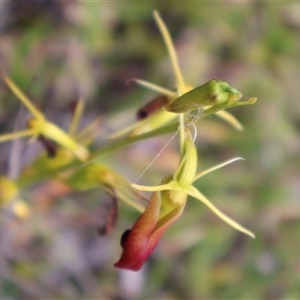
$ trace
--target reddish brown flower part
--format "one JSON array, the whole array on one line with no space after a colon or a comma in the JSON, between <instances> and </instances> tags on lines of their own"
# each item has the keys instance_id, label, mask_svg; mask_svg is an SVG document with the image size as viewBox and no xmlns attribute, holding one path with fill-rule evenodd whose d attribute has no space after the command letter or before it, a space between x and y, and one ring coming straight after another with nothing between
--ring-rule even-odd
<instances>
[{"instance_id":1,"label":"reddish brown flower part","mask_svg":"<svg viewBox=\"0 0 300 300\"><path fill-rule=\"evenodd\" d=\"M127 236L123 237L122 243L123 251L121 258L114 266L118 268L131 270L135 271L139 270L154 250L160 239L164 233L170 226L181 214L183 210L185 202L181 205L173 207L167 214L161 215L161 192L154 192L145 211L137 221L129 233L127 231Z\"/></svg>"}]
</instances>

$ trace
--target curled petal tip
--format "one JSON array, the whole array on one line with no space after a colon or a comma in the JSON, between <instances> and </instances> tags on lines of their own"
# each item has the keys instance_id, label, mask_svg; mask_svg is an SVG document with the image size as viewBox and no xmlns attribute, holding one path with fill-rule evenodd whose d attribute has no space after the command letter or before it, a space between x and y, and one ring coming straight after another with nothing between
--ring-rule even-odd
<instances>
[{"instance_id":1,"label":"curled petal tip","mask_svg":"<svg viewBox=\"0 0 300 300\"><path fill-rule=\"evenodd\" d=\"M236 105L250 105L254 104L257 100L257 97L250 97L250 98L243 96L237 103L236 101Z\"/></svg>"},{"instance_id":2,"label":"curled petal tip","mask_svg":"<svg viewBox=\"0 0 300 300\"><path fill-rule=\"evenodd\" d=\"M257 97L251 97L249 100L249 104L253 104L257 101Z\"/></svg>"},{"instance_id":3,"label":"curled petal tip","mask_svg":"<svg viewBox=\"0 0 300 300\"><path fill-rule=\"evenodd\" d=\"M240 160L246 161L245 160L243 157L235 157L237 158L233 158L232 161L232 162Z\"/></svg>"}]
</instances>

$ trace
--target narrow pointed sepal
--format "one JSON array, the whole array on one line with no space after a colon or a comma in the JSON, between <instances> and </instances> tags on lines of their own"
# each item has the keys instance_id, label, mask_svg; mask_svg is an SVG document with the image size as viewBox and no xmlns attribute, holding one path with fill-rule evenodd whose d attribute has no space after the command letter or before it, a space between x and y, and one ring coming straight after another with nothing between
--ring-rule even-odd
<instances>
[{"instance_id":1,"label":"narrow pointed sepal","mask_svg":"<svg viewBox=\"0 0 300 300\"><path fill-rule=\"evenodd\" d=\"M252 237L253 238L255 238L255 235L250 231L245 228L224 214L218 209L203 195L195 188L192 185L188 191L188 194L203 203L209 208L218 216L227 223L234 228Z\"/></svg>"}]
</instances>

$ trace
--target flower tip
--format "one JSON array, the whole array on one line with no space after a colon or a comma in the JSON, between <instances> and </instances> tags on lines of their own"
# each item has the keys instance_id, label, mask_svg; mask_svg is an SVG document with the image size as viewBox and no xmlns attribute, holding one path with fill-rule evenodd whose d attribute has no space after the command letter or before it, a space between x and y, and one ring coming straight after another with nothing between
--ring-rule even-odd
<instances>
[{"instance_id":1,"label":"flower tip","mask_svg":"<svg viewBox=\"0 0 300 300\"><path fill-rule=\"evenodd\" d=\"M248 99L249 103L249 104L253 104L257 101L257 97L250 97L249 101Z\"/></svg>"},{"instance_id":2,"label":"flower tip","mask_svg":"<svg viewBox=\"0 0 300 300\"><path fill-rule=\"evenodd\" d=\"M136 271L135 272L140 270L143 264L139 264L132 266L124 266L123 263L118 262L114 264L114 267L120 269L132 271Z\"/></svg>"},{"instance_id":3,"label":"flower tip","mask_svg":"<svg viewBox=\"0 0 300 300\"><path fill-rule=\"evenodd\" d=\"M132 82L134 83L138 83L139 79L137 78L131 78L132 79L129 79L126 81L126 85L129 86L130 86Z\"/></svg>"},{"instance_id":4,"label":"flower tip","mask_svg":"<svg viewBox=\"0 0 300 300\"><path fill-rule=\"evenodd\" d=\"M247 232L247 233L251 238L255 239L255 235L251 232Z\"/></svg>"},{"instance_id":5,"label":"flower tip","mask_svg":"<svg viewBox=\"0 0 300 300\"><path fill-rule=\"evenodd\" d=\"M236 161L241 160L245 161L246 160L242 157L237 157L233 160Z\"/></svg>"},{"instance_id":6,"label":"flower tip","mask_svg":"<svg viewBox=\"0 0 300 300\"><path fill-rule=\"evenodd\" d=\"M77 146L79 147L74 151L75 154L78 158L79 159L82 161L87 161L87 160L89 157L89 151L85 148L81 146Z\"/></svg>"},{"instance_id":7,"label":"flower tip","mask_svg":"<svg viewBox=\"0 0 300 300\"><path fill-rule=\"evenodd\" d=\"M252 234L252 232L248 230L243 227L241 228L237 228L235 229L239 230L244 233L251 237L251 238L255 239L255 236L253 232Z\"/></svg>"},{"instance_id":8,"label":"flower tip","mask_svg":"<svg viewBox=\"0 0 300 300\"><path fill-rule=\"evenodd\" d=\"M3 80L6 84L8 86L10 86L11 82L12 81L8 78L10 77L7 77L3 71L0 71L0 74Z\"/></svg>"},{"instance_id":9,"label":"flower tip","mask_svg":"<svg viewBox=\"0 0 300 300\"><path fill-rule=\"evenodd\" d=\"M156 10L154 10L153 13L154 18L158 18L159 16L159 12Z\"/></svg>"},{"instance_id":10,"label":"flower tip","mask_svg":"<svg viewBox=\"0 0 300 300\"><path fill-rule=\"evenodd\" d=\"M254 104L257 100L257 97L249 97L251 98L243 96L242 95L241 100L240 98L236 104L239 105L250 105Z\"/></svg>"},{"instance_id":11,"label":"flower tip","mask_svg":"<svg viewBox=\"0 0 300 300\"><path fill-rule=\"evenodd\" d=\"M246 160L242 157L237 157L233 158L225 162L225 165L230 164L232 163L240 160L244 161Z\"/></svg>"}]
</instances>

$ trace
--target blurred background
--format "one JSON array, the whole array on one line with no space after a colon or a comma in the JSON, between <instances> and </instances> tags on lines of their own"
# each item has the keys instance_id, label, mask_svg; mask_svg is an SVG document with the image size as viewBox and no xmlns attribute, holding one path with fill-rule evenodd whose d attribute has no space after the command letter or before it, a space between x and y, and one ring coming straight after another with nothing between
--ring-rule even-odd
<instances>
[{"instance_id":1,"label":"blurred background","mask_svg":"<svg viewBox=\"0 0 300 300\"><path fill-rule=\"evenodd\" d=\"M214 77L227 82L245 95L258 97L258 102L252 106L235 108L230 110L245 126L244 132L238 132L214 116L197 122L198 133L199 171L235 156L241 156L246 159L212 173L197 182L197 188L223 211L254 232L257 236L254 240L235 231L220 220L198 201L189 198L184 214L165 235L156 250L139 273L120 271L113 267L121 252L119 242L122 232L131 227L139 214L121 203L116 229L109 235L98 235L97 227L109 202L109 197L99 189L60 197L50 201L51 192L43 182L22 191L22 196L30 210L27 218L17 219L4 212L0 212L0 299L300 299L300 259L299 255L300 205L300 133L300 37L300 3L235 2L225 1L221 3L168 1L56 1L9 1L0 3L0 68L20 86L50 119L66 129L72 115L72 105L81 95L87 105L82 125L99 116L103 116L95 148L103 145L107 134L135 122L137 109L157 95L133 84L129 79L142 78L170 89L175 88L174 78L163 40L153 19L153 9L159 10L173 38L185 81L195 87ZM105 157L104 162L133 183L171 137L167 135L140 143ZM22 167L30 162L38 150L36 144L21 140L15 147L18 159L17 167L12 158L11 143L0 144L0 174L15 179ZM2 82L0 88L0 132L4 133L23 126L27 116L26 111ZM176 138L162 153L140 180L147 185L158 184L164 176L175 171L178 161Z\"/></svg>"}]
</instances>

